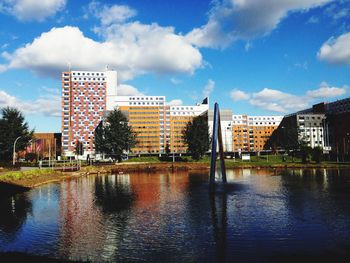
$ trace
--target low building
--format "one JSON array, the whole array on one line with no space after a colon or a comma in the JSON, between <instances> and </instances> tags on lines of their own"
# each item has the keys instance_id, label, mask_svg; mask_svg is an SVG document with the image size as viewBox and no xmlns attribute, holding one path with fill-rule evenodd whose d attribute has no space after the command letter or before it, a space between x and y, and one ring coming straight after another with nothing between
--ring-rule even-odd
<instances>
[{"instance_id":1,"label":"low building","mask_svg":"<svg viewBox=\"0 0 350 263\"><path fill-rule=\"evenodd\" d=\"M43 159L47 158L56 159L60 156L62 152L61 147L61 142L62 138L61 133L34 133L33 137L34 137L30 144L29 145L26 149L26 150L19 153L19 156L23 158L29 153L35 154L32 156L36 158L37 159Z\"/></svg>"}]
</instances>

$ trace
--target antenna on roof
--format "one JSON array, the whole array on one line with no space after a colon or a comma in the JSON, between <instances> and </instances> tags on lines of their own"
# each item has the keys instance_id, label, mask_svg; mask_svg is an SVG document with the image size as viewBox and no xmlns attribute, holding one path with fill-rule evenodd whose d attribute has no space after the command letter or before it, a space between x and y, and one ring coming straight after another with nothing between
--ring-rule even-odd
<instances>
[{"instance_id":1,"label":"antenna on roof","mask_svg":"<svg viewBox=\"0 0 350 263\"><path fill-rule=\"evenodd\" d=\"M106 67L106 71L110 70L109 69L109 65L107 63Z\"/></svg>"},{"instance_id":2,"label":"antenna on roof","mask_svg":"<svg viewBox=\"0 0 350 263\"><path fill-rule=\"evenodd\" d=\"M69 73L71 70L71 62L69 62L67 63L68 69Z\"/></svg>"}]
</instances>

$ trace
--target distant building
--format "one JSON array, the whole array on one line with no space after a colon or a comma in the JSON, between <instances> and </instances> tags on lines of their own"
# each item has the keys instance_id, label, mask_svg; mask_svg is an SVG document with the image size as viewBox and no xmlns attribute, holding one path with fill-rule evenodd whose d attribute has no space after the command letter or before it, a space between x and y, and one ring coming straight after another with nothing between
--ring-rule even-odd
<instances>
[{"instance_id":1,"label":"distant building","mask_svg":"<svg viewBox=\"0 0 350 263\"><path fill-rule=\"evenodd\" d=\"M130 151L137 154L154 153L165 153L168 145L170 152L182 153L186 152L187 148L182 138L182 132L189 121L209 110L208 100L204 100L203 102L196 105L188 106L175 106L167 105L165 96L117 96L112 99L110 110L117 108L121 110L128 119L130 125L137 134L137 145Z\"/></svg>"},{"instance_id":2,"label":"distant building","mask_svg":"<svg viewBox=\"0 0 350 263\"><path fill-rule=\"evenodd\" d=\"M282 120L283 116L259 116L237 115L232 115L232 131L233 151L257 152L265 149L265 145L271 135L278 126Z\"/></svg>"},{"instance_id":3,"label":"distant building","mask_svg":"<svg viewBox=\"0 0 350 263\"><path fill-rule=\"evenodd\" d=\"M325 150L329 150L329 132L326 123L326 118L325 114L321 113L317 113L307 112L302 111L294 114L289 115L284 117L278 128L274 137L270 137L274 139L273 146L284 149L291 141L295 141L300 143L304 143L312 148L317 147L321 147Z\"/></svg>"},{"instance_id":4,"label":"distant building","mask_svg":"<svg viewBox=\"0 0 350 263\"><path fill-rule=\"evenodd\" d=\"M75 147L78 141L84 145L84 154L90 154L94 153L94 146L93 141L94 131L98 124L102 119L103 115L107 108L109 99L117 95L117 71L71 71L62 73L62 148L65 155L74 156Z\"/></svg>"},{"instance_id":5,"label":"distant building","mask_svg":"<svg viewBox=\"0 0 350 263\"><path fill-rule=\"evenodd\" d=\"M326 117L326 126L328 133L327 139L329 147L332 151L334 155L341 155L344 160L346 155L349 160L350 148L350 98L344 98L346 99L338 100L333 102L327 103L320 103L313 106L309 111L318 112L322 112Z\"/></svg>"},{"instance_id":6,"label":"distant building","mask_svg":"<svg viewBox=\"0 0 350 263\"><path fill-rule=\"evenodd\" d=\"M25 154L31 153L35 155L36 159L40 159L47 158L51 157L51 159L55 159L59 156L61 156L61 133L34 133L33 137L34 137L30 144L26 149L26 150L19 153L19 156L23 158L27 155Z\"/></svg>"},{"instance_id":7,"label":"distant building","mask_svg":"<svg viewBox=\"0 0 350 263\"><path fill-rule=\"evenodd\" d=\"M187 151L182 132L188 123L195 117L208 112L209 133L212 131L213 111L209 111L209 99L207 98L195 105L171 105L167 104L165 96L118 96L117 71L106 70L108 71L71 71L62 73L62 151L65 156L74 156L77 143L82 143L85 156L95 154L94 137L95 129L101 122L106 114L116 108L120 109L127 117L132 128L137 134L137 145L130 152L140 154L151 153L156 154L165 153L167 148L172 152L183 153ZM241 151L260 151L264 149L265 142L280 122L281 116L260 116L232 115L232 111L223 109L220 113L224 146L224 151L228 152Z\"/></svg>"}]
</instances>

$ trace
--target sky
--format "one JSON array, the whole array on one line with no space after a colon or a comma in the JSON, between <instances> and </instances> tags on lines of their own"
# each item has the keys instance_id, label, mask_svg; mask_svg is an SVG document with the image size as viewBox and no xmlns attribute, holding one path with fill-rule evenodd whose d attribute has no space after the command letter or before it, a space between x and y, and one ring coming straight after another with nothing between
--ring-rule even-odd
<instances>
[{"instance_id":1,"label":"sky","mask_svg":"<svg viewBox=\"0 0 350 263\"><path fill-rule=\"evenodd\" d=\"M283 115L307 108L318 102L329 102L349 97L350 73L350 0L136 0L110 1L68 0L0 0L0 107L16 107L23 112L31 128L38 132L60 132L61 72L68 70L70 64L72 70L105 70L107 66L118 71L119 95L165 95L172 105L193 105L209 95L211 107L218 101L220 108L231 109L234 114L263 115Z\"/></svg>"}]
</instances>

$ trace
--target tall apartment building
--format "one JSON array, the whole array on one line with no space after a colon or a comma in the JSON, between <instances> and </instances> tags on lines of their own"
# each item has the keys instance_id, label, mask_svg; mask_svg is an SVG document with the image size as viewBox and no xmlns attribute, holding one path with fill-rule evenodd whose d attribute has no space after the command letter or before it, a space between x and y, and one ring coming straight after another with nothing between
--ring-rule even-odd
<instances>
[{"instance_id":1,"label":"tall apartment building","mask_svg":"<svg viewBox=\"0 0 350 263\"><path fill-rule=\"evenodd\" d=\"M94 153L94 147L93 142L94 130L102 119L103 115L106 110L109 97L113 97L117 95L117 71L71 71L62 73L62 123L61 127L62 133L62 149L65 155L70 156L74 156L75 146L78 141L83 143L84 153L89 154Z\"/></svg>"},{"instance_id":2,"label":"tall apartment building","mask_svg":"<svg viewBox=\"0 0 350 263\"><path fill-rule=\"evenodd\" d=\"M116 96L110 99L108 110L112 110L116 107L120 109L129 119L129 123L133 129L137 134L137 144L131 151L134 153L165 153L168 146L171 152L181 153L186 152L187 147L185 145L182 138L182 131L189 121L194 117L204 113L209 109L208 99L199 104L191 106L175 106L167 105L165 96Z\"/></svg>"},{"instance_id":3,"label":"tall apartment building","mask_svg":"<svg viewBox=\"0 0 350 263\"><path fill-rule=\"evenodd\" d=\"M265 145L271 135L277 128L284 116L259 116L237 115L232 115L232 131L233 151L251 151L251 152L264 150Z\"/></svg>"}]
</instances>

